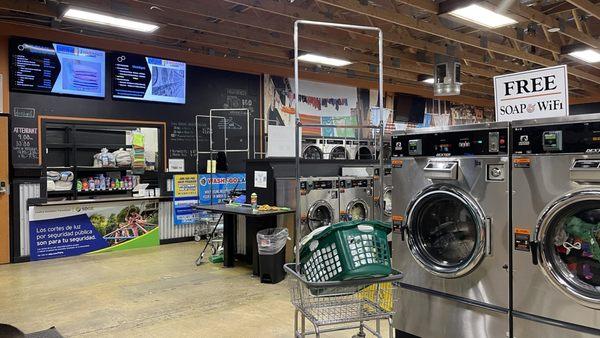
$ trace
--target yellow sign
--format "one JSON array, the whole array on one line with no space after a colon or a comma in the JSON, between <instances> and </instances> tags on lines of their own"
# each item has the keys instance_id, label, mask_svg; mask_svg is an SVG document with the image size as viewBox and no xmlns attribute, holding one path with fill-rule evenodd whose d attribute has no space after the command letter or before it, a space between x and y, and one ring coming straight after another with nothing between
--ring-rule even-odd
<instances>
[{"instance_id":1,"label":"yellow sign","mask_svg":"<svg viewBox=\"0 0 600 338\"><path fill-rule=\"evenodd\" d=\"M174 184L174 191L175 197L191 197L198 196L198 176L195 174L188 174L184 175L175 175L173 180Z\"/></svg>"}]
</instances>

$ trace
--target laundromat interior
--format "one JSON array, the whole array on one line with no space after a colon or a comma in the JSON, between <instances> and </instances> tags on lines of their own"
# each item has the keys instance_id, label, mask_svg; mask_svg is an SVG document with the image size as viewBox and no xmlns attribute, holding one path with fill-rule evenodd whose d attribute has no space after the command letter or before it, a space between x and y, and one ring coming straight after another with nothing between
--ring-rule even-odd
<instances>
[{"instance_id":1,"label":"laundromat interior","mask_svg":"<svg viewBox=\"0 0 600 338\"><path fill-rule=\"evenodd\" d=\"M0 338L122 337L469 338L600 338L600 0L0 0Z\"/></svg>"}]
</instances>

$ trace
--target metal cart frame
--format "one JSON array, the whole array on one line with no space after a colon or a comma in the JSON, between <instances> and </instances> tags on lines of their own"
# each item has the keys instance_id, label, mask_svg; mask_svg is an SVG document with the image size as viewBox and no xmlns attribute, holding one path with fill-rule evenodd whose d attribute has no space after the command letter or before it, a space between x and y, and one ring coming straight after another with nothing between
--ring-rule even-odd
<instances>
[{"instance_id":1,"label":"metal cart frame","mask_svg":"<svg viewBox=\"0 0 600 338\"><path fill-rule=\"evenodd\" d=\"M383 59L383 33L381 29L377 27L365 26L303 20L296 20L294 23L294 72L295 126L295 160L296 198L297 204L301 202L300 179L300 153L301 127L332 128L371 129L379 129L378 148L382 149L383 145L384 129L385 125L383 119ZM379 66L378 83L379 111L380 117L378 126L370 125L358 125L354 126L350 125L339 126L318 124L302 124L300 119L299 104L298 100L299 94L299 25L319 26L367 31L374 31L378 33L378 52ZM301 208L298 206L295 213L295 225L294 229L296 266L299 270L300 262L300 239L298 235L300 234L301 214ZM380 156L379 164L381 173L384 173L384 163L383 156ZM381 199L378 201L379 205L380 218L383 217L382 203ZM381 185L381 192L384 188L383 180L379 180Z\"/></svg>"},{"instance_id":2,"label":"metal cart frame","mask_svg":"<svg viewBox=\"0 0 600 338\"><path fill-rule=\"evenodd\" d=\"M393 302L399 286L399 282L403 277L402 273L394 270L391 276L343 281L309 282L298 272L296 264L287 264L283 267L289 275L288 280L292 302L295 307L294 322L294 336L303 338L307 335L314 335L319 338L322 333L358 329L359 333L353 337L364 337L365 330L380 338L382 338L381 329L381 320L387 321L389 338L393 338L392 314ZM306 331L306 318L310 321L315 331ZM375 320L375 328L365 324Z\"/></svg>"},{"instance_id":3,"label":"metal cart frame","mask_svg":"<svg viewBox=\"0 0 600 338\"><path fill-rule=\"evenodd\" d=\"M300 181L300 145L302 127L368 129L374 131L379 130L378 147L381 151L383 144L385 122L383 118L383 33L381 29L376 27L352 25L304 20L297 20L294 24L294 79L295 119L295 161L296 197L297 205L295 213L295 222L294 231L296 264L286 265L285 269L289 273L290 291L295 309L295 337L304 337L308 334L313 334L320 338L320 333L355 329L359 329L358 334L354 337L365 337L365 329L378 337L382 337L380 331L380 320L387 320L390 328L390 337L392 337L393 290L397 287L396 282L403 277L401 273L396 271L390 276L382 278L373 278L345 281L337 281L313 283L306 281L300 273L300 243L301 209L299 205L301 200ZM300 119L299 102L299 25L319 26L377 32L378 36L379 70L378 78L379 114L379 125L348 125L302 124ZM316 330L306 333L305 326L306 318L312 323ZM381 306L382 294L387 294L389 305ZM383 156L379 158L380 173L384 173L384 163ZM374 288L370 299L364 296L364 290ZM376 320L376 329L369 327L364 322ZM383 217L382 198L379 202L380 217ZM298 330L298 313L301 313L301 329ZM381 185L381 191L385 190L383 180L379 180ZM315 294L314 290L320 290L324 292ZM387 293L383 288L388 287Z\"/></svg>"}]
</instances>

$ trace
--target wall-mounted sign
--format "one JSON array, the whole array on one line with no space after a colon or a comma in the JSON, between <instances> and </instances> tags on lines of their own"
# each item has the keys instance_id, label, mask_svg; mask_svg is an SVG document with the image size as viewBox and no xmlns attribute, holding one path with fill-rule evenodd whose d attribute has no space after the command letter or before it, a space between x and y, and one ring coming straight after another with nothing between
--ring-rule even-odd
<instances>
[{"instance_id":1,"label":"wall-mounted sign","mask_svg":"<svg viewBox=\"0 0 600 338\"><path fill-rule=\"evenodd\" d=\"M493 77L494 79L496 121L509 121L563 116L567 116L569 111L567 65L558 66Z\"/></svg>"}]
</instances>

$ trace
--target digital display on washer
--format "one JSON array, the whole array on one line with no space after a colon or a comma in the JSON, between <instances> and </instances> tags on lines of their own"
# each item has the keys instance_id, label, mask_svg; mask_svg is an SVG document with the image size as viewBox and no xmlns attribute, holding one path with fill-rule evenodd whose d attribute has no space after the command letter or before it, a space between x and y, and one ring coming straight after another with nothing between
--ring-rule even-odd
<instances>
[{"instance_id":1,"label":"digital display on washer","mask_svg":"<svg viewBox=\"0 0 600 338\"><path fill-rule=\"evenodd\" d=\"M159 102L185 104L186 100L186 64L182 62L163 59L128 53L111 53L112 87L112 98Z\"/></svg>"},{"instance_id":2,"label":"digital display on washer","mask_svg":"<svg viewBox=\"0 0 600 338\"><path fill-rule=\"evenodd\" d=\"M11 38L9 43L10 65L10 89L16 91L24 91L94 97L105 97L105 51L38 40L18 38Z\"/></svg>"}]
</instances>

